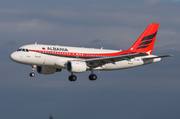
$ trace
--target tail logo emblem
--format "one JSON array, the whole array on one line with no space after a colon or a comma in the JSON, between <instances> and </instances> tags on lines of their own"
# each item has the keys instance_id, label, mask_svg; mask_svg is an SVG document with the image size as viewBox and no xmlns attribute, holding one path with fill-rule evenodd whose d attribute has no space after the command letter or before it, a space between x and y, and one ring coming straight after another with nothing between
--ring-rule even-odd
<instances>
[{"instance_id":1,"label":"tail logo emblem","mask_svg":"<svg viewBox=\"0 0 180 119\"><path fill-rule=\"evenodd\" d=\"M152 39L156 36L157 32L155 32L155 33L144 37L141 41L141 43L140 43L138 48L137 49L147 48L149 45L153 40Z\"/></svg>"}]
</instances>

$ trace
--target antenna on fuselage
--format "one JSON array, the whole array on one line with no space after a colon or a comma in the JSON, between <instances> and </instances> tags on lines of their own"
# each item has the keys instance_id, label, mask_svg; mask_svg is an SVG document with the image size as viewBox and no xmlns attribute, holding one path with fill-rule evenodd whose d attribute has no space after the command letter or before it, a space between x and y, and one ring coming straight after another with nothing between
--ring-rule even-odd
<instances>
[{"instance_id":1,"label":"antenna on fuselage","mask_svg":"<svg viewBox=\"0 0 180 119\"><path fill-rule=\"evenodd\" d=\"M101 47L101 51L103 48L104 47Z\"/></svg>"},{"instance_id":2,"label":"antenna on fuselage","mask_svg":"<svg viewBox=\"0 0 180 119\"><path fill-rule=\"evenodd\" d=\"M37 43L38 42L35 42L35 46Z\"/></svg>"}]
</instances>

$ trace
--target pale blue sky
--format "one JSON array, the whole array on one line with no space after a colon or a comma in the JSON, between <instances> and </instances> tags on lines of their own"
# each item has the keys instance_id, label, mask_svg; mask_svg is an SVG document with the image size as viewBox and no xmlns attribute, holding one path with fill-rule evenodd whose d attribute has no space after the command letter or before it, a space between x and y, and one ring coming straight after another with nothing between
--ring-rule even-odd
<instances>
[{"instance_id":1,"label":"pale blue sky","mask_svg":"<svg viewBox=\"0 0 180 119\"><path fill-rule=\"evenodd\" d=\"M180 118L179 110L180 106L179 102L180 98L180 48L180 13L180 2L172 0L126 0L126 3L122 0L53 0L44 0L34 1L32 0L1 0L0 9L0 48L1 52L0 65L1 76L0 81L0 119L47 119L51 112L55 119L63 118L68 119L93 119L108 119L112 118L117 119L170 119L168 118L176 119ZM92 82L87 79L90 72L77 74L78 78L76 82L69 82L67 77L71 74L65 70L59 73L52 75L41 75L36 72L36 76L32 78L28 76L31 71L31 67L13 62L9 59L9 55L23 45L35 43L76 46L80 46L100 48L102 47L110 49L128 49L136 40L144 30L151 22L155 22L160 23L157 39L155 45L153 54L163 55L166 54L172 54L175 56L170 58L165 58L160 62L145 66L129 69L97 73L98 77L97 81Z\"/></svg>"}]
</instances>

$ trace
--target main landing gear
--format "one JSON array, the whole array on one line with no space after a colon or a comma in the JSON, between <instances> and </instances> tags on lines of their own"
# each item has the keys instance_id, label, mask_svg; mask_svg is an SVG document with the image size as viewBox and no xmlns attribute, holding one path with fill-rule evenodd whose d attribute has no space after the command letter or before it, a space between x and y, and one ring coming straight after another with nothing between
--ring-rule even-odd
<instances>
[{"instance_id":1,"label":"main landing gear","mask_svg":"<svg viewBox=\"0 0 180 119\"><path fill-rule=\"evenodd\" d=\"M77 78L74 74L73 76L73 72L69 77L69 81L76 81L77 79Z\"/></svg>"},{"instance_id":2,"label":"main landing gear","mask_svg":"<svg viewBox=\"0 0 180 119\"><path fill-rule=\"evenodd\" d=\"M97 75L93 73L93 70L92 72L91 70L92 73L89 75L89 80L94 81L97 79ZM71 75L69 77L69 81L76 81L77 79L77 78L75 75L74 76L72 72Z\"/></svg>"},{"instance_id":3,"label":"main landing gear","mask_svg":"<svg viewBox=\"0 0 180 119\"><path fill-rule=\"evenodd\" d=\"M89 76L89 80L94 81L97 79L97 75L95 74L90 74Z\"/></svg>"},{"instance_id":4,"label":"main landing gear","mask_svg":"<svg viewBox=\"0 0 180 119\"><path fill-rule=\"evenodd\" d=\"M32 72L30 74L31 77L34 77L35 75L34 70L35 72L36 65L32 65Z\"/></svg>"},{"instance_id":5,"label":"main landing gear","mask_svg":"<svg viewBox=\"0 0 180 119\"><path fill-rule=\"evenodd\" d=\"M91 70L91 74L89 76L89 80L94 81L97 79L97 75L93 73L93 70Z\"/></svg>"}]
</instances>

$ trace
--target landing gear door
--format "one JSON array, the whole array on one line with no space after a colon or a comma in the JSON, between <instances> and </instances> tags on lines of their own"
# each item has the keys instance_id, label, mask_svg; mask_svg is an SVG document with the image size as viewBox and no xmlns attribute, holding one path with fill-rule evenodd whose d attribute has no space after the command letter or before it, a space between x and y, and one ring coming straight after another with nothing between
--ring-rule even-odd
<instances>
[{"instance_id":1,"label":"landing gear door","mask_svg":"<svg viewBox=\"0 0 180 119\"><path fill-rule=\"evenodd\" d=\"M35 53L35 57L40 58L41 57L40 48L36 46L35 48L36 52Z\"/></svg>"}]
</instances>

